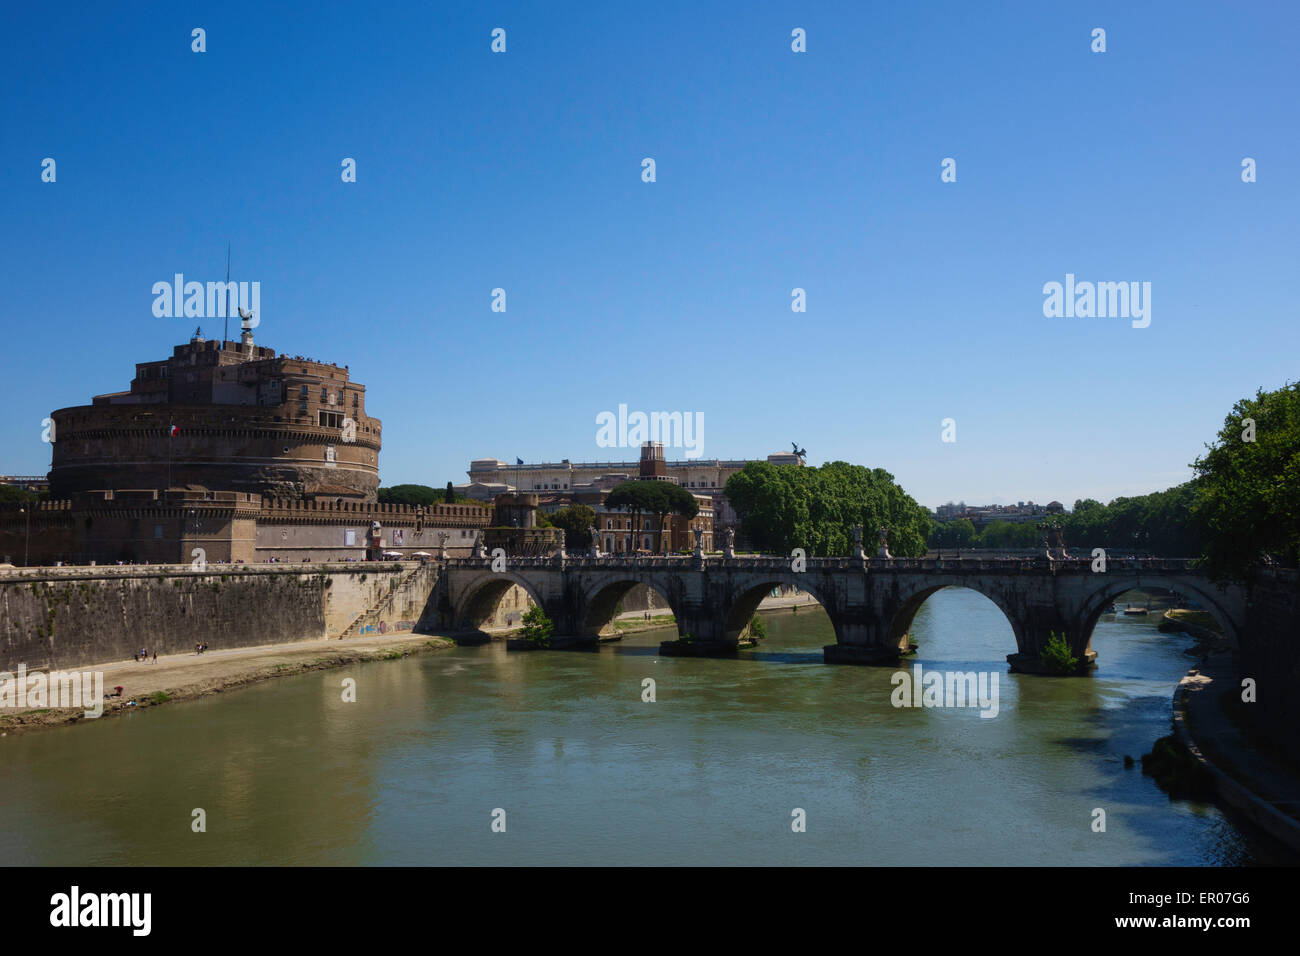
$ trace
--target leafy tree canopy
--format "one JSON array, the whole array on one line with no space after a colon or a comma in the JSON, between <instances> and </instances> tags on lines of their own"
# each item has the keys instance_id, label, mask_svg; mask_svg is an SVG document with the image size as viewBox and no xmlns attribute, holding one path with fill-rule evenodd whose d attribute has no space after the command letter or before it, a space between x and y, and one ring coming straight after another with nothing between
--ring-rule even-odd
<instances>
[{"instance_id":1,"label":"leafy tree canopy","mask_svg":"<svg viewBox=\"0 0 1300 956\"><path fill-rule=\"evenodd\" d=\"M889 472L839 461L816 467L777 466L766 462L749 462L726 482L726 495L740 517L742 531L760 550L786 554L798 546L812 556L846 555L851 551L853 525L863 524L867 551L874 551L878 527L887 526L890 552L907 557L924 555L931 522L927 511L897 485Z\"/></svg>"},{"instance_id":2,"label":"leafy tree canopy","mask_svg":"<svg viewBox=\"0 0 1300 956\"><path fill-rule=\"evenodd\" d=\"M47 497L47 493L38 493L8 485L0 485L0 504L19 504L37 501Z\"/></svg>"},{"instance_id":3,"label":"leafy tree canopy","mask_svg":"<svg viewBox=\"0 0 1300 956\"><path fill-rule=\"evenodd\" d=\"M1208 450L1191 465L1198 477L1198 495L1192 510L1196 522L1204 534L1206 563L1212 574L1222 577L1247 577L1254 568L1271 561L1295 568L1300 561L1300 382L1272 391L1258 390L1255 397L1237 401Z\"/></svg>"},{"instance_id":4,"label":"leafy tree canopy","mask_svg":"<svg viewBox=\"0 0 1300 956\"><path fill-rule=\"evenodd\" d=\"M558 510L550 516L551 525L565 530L566 547L585 547L590 545L590 528L596 525L597 518L596 513L591 507L581 504L574 504Z\"/></svg>"},{"instance_id":5,"label":"leafy tree canopy","mask_svg":"<svg viewBox=\"0 0 1300 956\"><path fill-rule=\"evenodd\" d=\"M388 504L403 504L425 506L439 503L475 504L482 505L483 503L454 492L449 483L446 489L441 491L426 485L416 484L401 484L379 488L378 493L378 502ZM451 493L451 500L446 496Z\"/></svg>"}]
</instances>

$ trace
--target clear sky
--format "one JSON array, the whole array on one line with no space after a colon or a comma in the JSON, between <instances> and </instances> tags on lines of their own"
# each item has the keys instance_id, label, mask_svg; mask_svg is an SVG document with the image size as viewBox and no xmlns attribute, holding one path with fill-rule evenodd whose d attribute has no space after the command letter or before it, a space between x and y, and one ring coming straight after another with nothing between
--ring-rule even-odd
<instances>
[{"instance_id":1,"label":"clear sky","mask_svg":"<svg viewBox=\"0 0 1300 956\"><path fill-rule=\"evenodd\" d=\"M45 473L51 460L40 422L52 410L128 387L135 362L163 358L199 325L219 335L221 322L154 317L152 286L178 272L203 281L224 278L226 241L233 243L233 278L261 282L260 345L348 365L384 424L383 483L463 481L470 458L604 460L636 457L635 450L598 448L596 415L619 408L701 413L704 458L762 457L799 441L812 463L840 459L887 469L921 502L1103 499L1175 485L1238 398L1295 378L1300 342L1297 303L1300 9L1293 3L747 3L314 3L283 11L262 3L7 5L0 26L4 106L0 137L5 409L0 473ZM1151 325L1137 329L1125 318L1045 318L1043 284L1081 280L1151 282ZM1258 182L1242 183L1242 158L1256 159ZM957 182L940 182L943 158L956 159ZM807 312L791 312L793 288L806 289ZM193 27L206 30L206 53L191 52ZM495 27L506 29L506 53L490 51ZM791 51L793 28L805 29L807 53ZM942 419L956 420L956 442L941 442ZM343 158L356 159L356 183L341 180ZM56 182L41 182L43 158L56 160ZM492 289L506 289L506 312L492 312ZM1106 53L1092 52L1094 27L1106 29ZM656 182L642 182L643 158L656 160Z\"/></svg>"}]
</instances>

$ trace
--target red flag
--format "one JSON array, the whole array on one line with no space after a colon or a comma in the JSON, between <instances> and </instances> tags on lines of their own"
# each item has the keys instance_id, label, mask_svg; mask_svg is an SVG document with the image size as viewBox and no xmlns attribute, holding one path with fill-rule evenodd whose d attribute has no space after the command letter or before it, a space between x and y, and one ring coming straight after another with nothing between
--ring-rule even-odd
<instances>
[{"instance_id":1,"label":"red flag","mask_svg":"<svg viewBox=\"0 0 1300 956\"><path fill-rule=\"evenodd\" d=\"M170 428L170 437L176 437L179 433L179 427L173 424Z\"/></svg>"}]
</instances>

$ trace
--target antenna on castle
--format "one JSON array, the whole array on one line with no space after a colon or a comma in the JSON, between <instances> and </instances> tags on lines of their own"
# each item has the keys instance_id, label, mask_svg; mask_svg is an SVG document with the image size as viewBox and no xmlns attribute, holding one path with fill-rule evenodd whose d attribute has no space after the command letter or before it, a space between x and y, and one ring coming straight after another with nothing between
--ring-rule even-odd
<instances>
[{"instance_id":1,"label":"antenna on castle","mask_svg":"<svg viewBox=\"0 0 1300 956\"><path fill-rule=\"evenodd\" d=\"M225 317L225 323L223 329L223 335L221 347L224 351L224 344L228 336L228 323L230 308L230 295L229 291L230 273L230 243L228 240L226 283L226 301L224 313Z\"/></svg>"}]
</instances>

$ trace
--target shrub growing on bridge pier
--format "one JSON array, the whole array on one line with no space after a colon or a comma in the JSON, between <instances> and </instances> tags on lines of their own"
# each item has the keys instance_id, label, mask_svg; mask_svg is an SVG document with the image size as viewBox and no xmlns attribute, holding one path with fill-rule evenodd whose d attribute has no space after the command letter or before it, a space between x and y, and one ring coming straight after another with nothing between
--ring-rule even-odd
<instances>
[{"instance_id":1,"label":"shrub growing on bridge pier","mask_svg":"<svg viewBox=\"0 0 1300 956\"><path fill-rule=\"evenodd\" d=\"M1041 660L1048 673L1061 675L1072 674L1078 669L1079 660L1072 654L1064 634L1059 635L1053 630L1041 655Z\"/></svg>"},{"instance_id":2,"label":"shrub growing on bridge pier","mask_svg":"<svg viewBox=\"0 0 1300 956\"><path fill-rule=\"evenodd\" d=\"M527 641L542 647L549 647L555 627L553 622L539 605L533 605L522 616L522 637Z\"/></svg>"}]
</instances>

